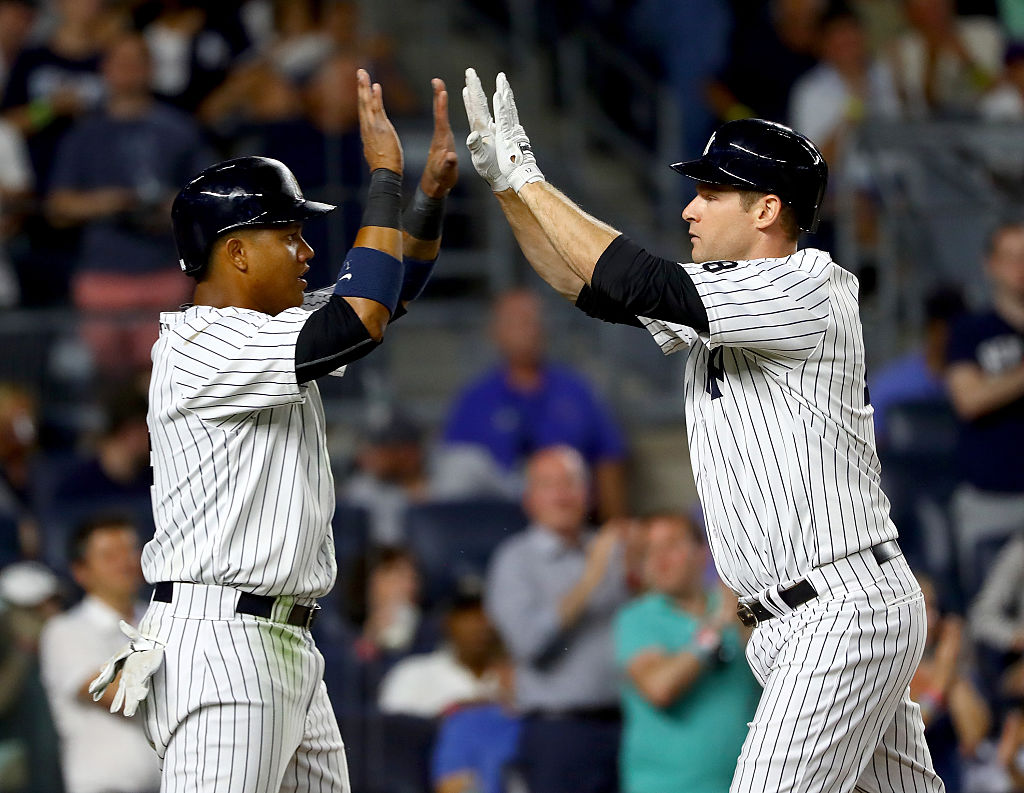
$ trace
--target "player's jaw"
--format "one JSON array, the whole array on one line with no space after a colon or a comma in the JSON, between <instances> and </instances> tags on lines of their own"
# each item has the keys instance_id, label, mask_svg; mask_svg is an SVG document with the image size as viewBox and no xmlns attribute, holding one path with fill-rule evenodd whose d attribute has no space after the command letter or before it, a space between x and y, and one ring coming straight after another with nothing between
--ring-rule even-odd
<instances>
[{"instance_id":1,"label":"player's jaw","mask_svg":"<svg viewBox=\"0 0 1024 793\"><path fill-rule=\"evenodd\" d=\"M266 229L260 236L258 256L262 311L266 313L277 314L289 308L301 306L307 282L303 277L309 269L308 262L315 253L301 235L301 224L296 223L283 227Z\"/></svg>"},{"instance_id":2,"label":"player's jaw","mask_svg":"<svg viewBox=\"0 0 1024 793\"><path fill-rule=\"evenodd\" d=\"M682 219L689 224L689 237L692 248L692 260L696 263L721 260L741 260L749 258L748 252L756 239L756 230L747 211L743 208L739 191L731 187L699 183L697 187L697 196L682 210Z\"/></svg>"}]
</instances>

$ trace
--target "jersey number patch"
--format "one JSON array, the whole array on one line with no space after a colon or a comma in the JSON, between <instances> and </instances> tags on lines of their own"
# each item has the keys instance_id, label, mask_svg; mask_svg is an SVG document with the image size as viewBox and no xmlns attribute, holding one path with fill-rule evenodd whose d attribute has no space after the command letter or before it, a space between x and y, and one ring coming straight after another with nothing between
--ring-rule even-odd
<instances>
[{"instance_id":1,"label":"jersey number patch","mask_svg":"<svg viewBox=\"0 0 1024 793\"><path fill-rule=\"evenodd\" d=\"M720 398L723 394L719 386L719 382L724 382L725 373L722 361L724 349L721 346L710 352L707 365L707 375L706 392L711 395L712 400Z\"/></svg>"}]
</instances>

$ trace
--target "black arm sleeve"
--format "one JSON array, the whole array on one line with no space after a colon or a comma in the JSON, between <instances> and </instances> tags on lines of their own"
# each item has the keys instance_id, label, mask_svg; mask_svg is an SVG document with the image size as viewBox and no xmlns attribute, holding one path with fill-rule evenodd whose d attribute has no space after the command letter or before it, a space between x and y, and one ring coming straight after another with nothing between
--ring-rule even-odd
<instances>
[{"instance_id":1,"label":"black arm sleeve","mask_svg":"<svg viewBox=\"0 0 1024 793\"><path fill-rule=\"evenodd\" d=\"M584 284L575 303L576 307L589 316L614 324L622 324L643 327L643 323L633 314L626 309L594 291L589 285Z\"/></svg>"},{"instance_id":2,"label":"black arm sleeve","mask_svg":"<svg viewBox=\"0 0 1024 793\"><path fill-rule=\"evenodd\" d=\"M296 341L295 363L297 381L303 383L326 375L341 366L362 358L378 346L354 310L342 296L332 295L328 302L312 313L301 330Z\"/></svg>"},{"instance_id":3,"label":"black arm sleeve","mask_svg":"<svg viewBox=\"0 0 1024 793\"><path fill-rule=\"evenodd\" d=\"M706 332L709 328L707 313L691 277L678 263L652 255L623 235L619 235L605 250L596 264L591 281L591 290L594 296L587 299L600 307L617 306L623 312L682 324ZM604 312L611 312L612 308L599 308Z\"/></svg>"}]
</instances>

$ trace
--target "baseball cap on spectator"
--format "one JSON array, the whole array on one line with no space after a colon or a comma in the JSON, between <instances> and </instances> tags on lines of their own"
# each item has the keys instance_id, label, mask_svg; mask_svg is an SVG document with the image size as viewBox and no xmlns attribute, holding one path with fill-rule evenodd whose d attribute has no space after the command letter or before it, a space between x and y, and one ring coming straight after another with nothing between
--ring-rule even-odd
<instances>
[{"instance_id":1,"label":"baseball cap on spectator","mask_svg":"<svg viewBox=\"0 0 1024 793\"><path fill-rule=\"evenodd\" d=\"M5 567L0 573L0 601L13 606L25 608L33 608L60 594L60 584L56 575L43 564L36 562L18 562Z\"/></svg>"},{"instance_id":2,"label":"baseball cap on spectator","mask_svg":"<svg viewBox=\"0 0 1024 793\"><path fill-rule=\"evenodd\" d=\"M423 439L423 430L412 418L400 411L392 409L381 415L372 417L368 422L364 431L364 437L367 443L377 446L411 445L419 445Z\"/></svg>"}]
</instances>

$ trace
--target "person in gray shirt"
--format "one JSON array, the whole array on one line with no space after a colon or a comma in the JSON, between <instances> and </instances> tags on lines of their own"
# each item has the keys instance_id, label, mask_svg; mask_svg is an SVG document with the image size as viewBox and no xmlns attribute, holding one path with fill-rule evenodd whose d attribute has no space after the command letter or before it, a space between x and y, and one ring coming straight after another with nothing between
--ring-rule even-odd
<instances>
[{"instance_id":1,"label":"person in gray shirt","mask_svg":"<svg viewBox=\"0 0 1024 793\"><path fill-rule=\"evenodd\" d=\"M612 629L614 614L628 599L621 524L612 522L592 535L585 521L588 506L589 476L584 459L571 447L559 446L537 452L528 461L523 506L532 524L523 532L506 540L496 551L488 574L486 604L516 666L517 704L525 716L518 764L531 793L563 793L567 790L589 793L616 790L620 722L617 707L618 677L614 659Z\"/></svg>"}]
</instances>

